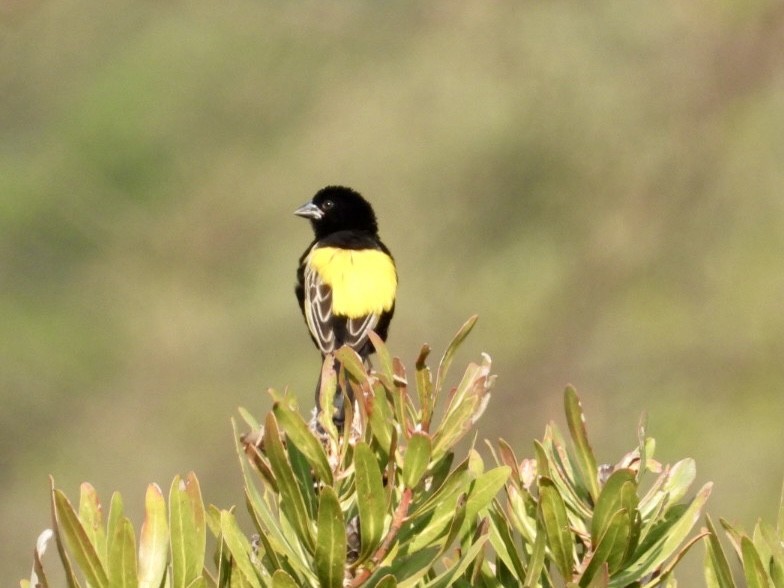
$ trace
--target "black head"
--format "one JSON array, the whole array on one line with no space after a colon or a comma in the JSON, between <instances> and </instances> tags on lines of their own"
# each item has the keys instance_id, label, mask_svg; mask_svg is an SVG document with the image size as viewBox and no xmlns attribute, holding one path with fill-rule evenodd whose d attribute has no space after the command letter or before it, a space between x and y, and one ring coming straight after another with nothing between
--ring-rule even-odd
<instances>
[{"instance_id":1,"label":"black head","mask_svg":"<svg viewBox=\"0 0 784 588\"><path fill-rule=\"evenodd\" d=\"M295 211L296 215L310 219L317 239L321 238L338 231L349 230L359 230L377 233L377 224L374 212L370 204L358 193L350 188L338 186L329 186L322 189L308 202Z\"/></svg>"}]
</instances>

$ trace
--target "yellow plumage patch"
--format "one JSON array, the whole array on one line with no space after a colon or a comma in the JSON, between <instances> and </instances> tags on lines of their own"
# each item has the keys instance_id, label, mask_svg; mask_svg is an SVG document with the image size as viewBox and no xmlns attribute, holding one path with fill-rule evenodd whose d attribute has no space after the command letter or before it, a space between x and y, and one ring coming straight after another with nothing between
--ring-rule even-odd
<instances>
[{"instance_id":1,"label":"yellow plumage patch","mask_svg":"<svg viewBox=\"0 0 784 588\"><path fill-rule=\"evenodd\" d=\"M382 251L371 249L353 250L328 247L318 247L311 251L308 260L309 265L317 272L323 282L332 289L332 309L334 314L354 318L361 317L370 314L378 314L391 309L394 302L397 280L394 264L390 257Z\"/></svg>"}]
</instances>

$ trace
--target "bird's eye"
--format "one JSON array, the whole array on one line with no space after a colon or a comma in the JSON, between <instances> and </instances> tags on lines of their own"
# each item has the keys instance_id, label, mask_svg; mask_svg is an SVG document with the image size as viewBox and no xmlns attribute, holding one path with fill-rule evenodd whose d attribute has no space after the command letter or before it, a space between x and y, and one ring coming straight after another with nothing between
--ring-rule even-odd
<instances>
[{"instance_id":1,"label":"bird's eye","mask_svg":"<svg viewBox=\"0 0 784 588\"><path fill-rule=\"evenodd\" d=\"M321 208L325 211L330 209L334 206L334 202L330 200L326 200L322 203Z\"/></svg>"}]
</instances>

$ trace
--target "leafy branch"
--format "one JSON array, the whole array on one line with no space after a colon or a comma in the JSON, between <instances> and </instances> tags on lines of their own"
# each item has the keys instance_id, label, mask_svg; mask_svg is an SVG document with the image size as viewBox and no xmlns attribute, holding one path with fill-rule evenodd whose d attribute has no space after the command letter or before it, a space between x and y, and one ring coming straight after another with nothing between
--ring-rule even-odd
<instances>
[{"instance_id":1,"label":"leafy branch","mask_svg":"<svg viewBox=\"0 0 784 588\"><path fill-rule=\"evenodd\" d=\"M706 545L705 576L708 587L731 588L737 586L710 517L705 528L695 531L711 491L710 482L691 494L697 468L688 457L668 466L655 460L655 442L647 433L644 421L638 426L636 446L611 465L599 465L588 438L585 416L575 389L568 387L564 395L568 439L552 422L534 445L533 457L521 459L504 439L488 445L489 466L474 444L462 452L456 448L484 412L495 380L488 355L468 365L461 378L447 388L454 353L476 323L473 316L457 333L432 373L428 365L430 347L422 346L412 378L376 336L378 369L370 372L350 348L338 349L339 372L326 360L322 375L321 406L331 406L336 391L350 388L357 403L346 407L346 431L339 432L326 412L307 422L292 395L270 391L273 406L260 423L250 412L240 408L245 433L232 422L245 502L255 528L252 534L239 528L233 508L204 507L196 475L175 476L166 501L158 485L149 485L145 500L145 515L138 538L116 492L105 520L96 491L83 483L77 508L51 482L52 529L43 533L35 549L32 575L20 585L49 587L42 559L47 546L53 537L69 588L138 586L283 588L302 586L400 587L503 586L591 588L675 586L674 571L686 552L700 540ZM750 586L784 586L784 506L776 529L759 522L751 538L721 520ZM213 558L206 557L208 531L216 540Z\"/></svg>"}]
</instances>

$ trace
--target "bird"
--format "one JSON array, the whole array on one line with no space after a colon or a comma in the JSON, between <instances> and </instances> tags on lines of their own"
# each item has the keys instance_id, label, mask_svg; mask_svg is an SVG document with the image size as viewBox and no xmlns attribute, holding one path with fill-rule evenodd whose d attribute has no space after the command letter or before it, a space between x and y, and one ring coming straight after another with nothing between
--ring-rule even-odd
<instances>
[{"instance_id":1,"label":"bird","mask_svg":"<svg viewBox=\"0 0 784 588\"><path fill-rule=\"evenodd\" d=\"M345 344L358 354L366 366L370 366L369 357L375 350L368 336L371 329L385 342L395 309L398 276L394 258L379 236L376 215L370 203L359 193L348 187L335 185L322 188L307 202L295 210L293 214L310 220L315 238L300 257L297 271L295 293L311 337L322 356L322 366L325 359ZM342 393L337 389L335 399L336 412L333 416L333 423L342 430L344 414ZM321 412L320 399L321 376L316 389L316 411ZM345 393L353 403L350 389Z\"/></svg>"}]
</instances>

